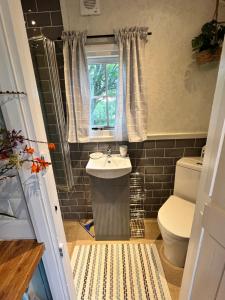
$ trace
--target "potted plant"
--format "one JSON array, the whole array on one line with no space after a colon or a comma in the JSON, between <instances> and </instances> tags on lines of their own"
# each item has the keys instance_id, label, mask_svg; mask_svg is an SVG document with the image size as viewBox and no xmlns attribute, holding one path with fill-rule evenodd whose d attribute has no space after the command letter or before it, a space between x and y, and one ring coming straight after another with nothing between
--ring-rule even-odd
<instances>
[{"instance_id":1,"label":"potted plant","mask_svg":"<svg viewBox=\"0 0 225 300\"><path fill-rule=\"evenodd\" d=\"M222 43L224 38L225 30L225 26L224 26L216 20L213 20L209 22L204 24L201 29L201 33L199 35L192 39L192 48L193 50L196 54L196 60L198 64L202 64L217 60L219 60L221 55Z\"/></svg>"}]
</instances>

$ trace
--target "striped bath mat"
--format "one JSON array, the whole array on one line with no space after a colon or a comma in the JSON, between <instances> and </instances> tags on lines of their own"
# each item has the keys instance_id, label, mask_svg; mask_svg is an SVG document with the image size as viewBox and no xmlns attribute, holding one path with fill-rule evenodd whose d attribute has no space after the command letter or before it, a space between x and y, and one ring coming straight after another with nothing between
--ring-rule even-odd
<instances>
[{"instance_id":1,"label":"striped bath mat","mask_svg":"<svg viewBox=\"0 0 225 300\"><path fill-rule=\"evenodd\" d=\"M72 265L75 288L77 297L76 299L81 300L142 300L146 299L171 300L169 290L156 246L153 244L144 244L138 243L134 244L128 243L106 244L85 245L75 246L71 261Z\"/></svg>"}]
</instances>

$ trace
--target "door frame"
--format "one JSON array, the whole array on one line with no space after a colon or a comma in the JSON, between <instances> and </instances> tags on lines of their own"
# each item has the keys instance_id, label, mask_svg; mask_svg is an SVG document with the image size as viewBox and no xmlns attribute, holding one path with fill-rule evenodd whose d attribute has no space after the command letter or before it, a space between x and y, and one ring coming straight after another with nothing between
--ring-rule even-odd
<instances>
[{"instance_id":1,"label":"door frame","mask_svg":"<svg viewBox=\"0 0 225 300\"><path fill-rule=\"evenodd\" d=\"M224 102L225 94L225 43L224 41L221 57L214 97L209 126L206 148L205 156L204 156L202 172L200 180L195 212L189 244L182 282L179 299L182 300L191 300L192 289L195 278L195 274L198 263L199 255L202 243L202 239L204 231L203 224L203 220L205 212L205 208L211 201L210 197L213 184L214 184L215 174L214 174L219 157L218 155L220 142L223 131L225 116L225 100Z\"/></svg>"},{"instance_id":2,"label":"door frame","mask_svg":"<svg viewBox=\"0 0 225 300\"><path fill-rule=\"evenodd\" d=\"M27 96L17 96L11 101L6 101L1 106L6 126L9 130L14 129L21 129L24 135L30 139L35 140L47 141L38 92L31 57L20 0L0 0L0 20L2 28L0 32L0 53L1 57L0 80L0 90L19 91L25 92ZM22 168L19 173L28 209L37 241L45 243L45 251L43 257L43 262L51 291L53 299L66 300L76 300L70 261L66 241L56 187L52 167L50 166L45 175L37 174L31 176L30 170ZM50 156L47 146L43 144L30 143L31 146L36 148L38 153L44 155L47 160L50 161Z\"/></svg>"}]
</instances>

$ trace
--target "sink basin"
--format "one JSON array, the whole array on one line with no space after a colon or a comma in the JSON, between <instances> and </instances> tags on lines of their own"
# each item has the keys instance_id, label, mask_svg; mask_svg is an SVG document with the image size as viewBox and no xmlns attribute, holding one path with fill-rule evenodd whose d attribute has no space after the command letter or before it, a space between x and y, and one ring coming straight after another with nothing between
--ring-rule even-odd
<instances>
[{"instance_id":1,"label":"sink basin","mask_svg":"<svg viewBox=\"0 0 225 300\"><path fill-rule=\"evenodd\" d=\"M92 159L90 158L86 167L86 172L91 175L96 177L108 179L116 178L121 177L125 175L130 173L132 169L131 163L129 157L121 157L121 156L117 154L113 154L111 157L107 157L107 154L102 157L98 159Z\"/></svg>"}]
</instances>

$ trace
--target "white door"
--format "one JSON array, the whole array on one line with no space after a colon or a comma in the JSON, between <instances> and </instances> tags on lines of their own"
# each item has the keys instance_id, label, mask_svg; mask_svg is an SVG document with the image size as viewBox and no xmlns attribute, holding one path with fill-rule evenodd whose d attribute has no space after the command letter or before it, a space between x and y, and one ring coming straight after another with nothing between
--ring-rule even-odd
<instances>
[{"instance_id":1,"label":"white door","mask_svg":"<svg viewBox=\"0 0 225 300\"><path fill-rule=\"evenodd\" d=\"M225 299L225 277L224 273L225 267L225 46L223 46L216 87L208 134L206 149L206 154L203 163L203 168L201 176L194 220L188 250L180 296L180 300L202 300Z\"/></svg>"},{"instance_id":2,"label":"white door","mask_svg":"<svg viewBox=\"0 0 225 300\"><path fill-rule=\"evenodd\" d=\"M198 262L192 288L191 299L195 300L200 299L208 300L217 299L225 299L225 272L224 274L225 266L225 138L224 140L225 132L225 122L224 125L216 162L219 164L215 166L212 183L209 195L211 199L210 203L206 204L204 211L202 241L200 249Z\"/></svg>"},{"instance_id":3,"label":"white door","mask_svg":"<svg viewBox=\"0 0 225 300\"><path fill-rule=\"evenodd\" d=\"M15 177L9 180L5 180L0 182L0 213L4 213L13 217L8 217L0 214L0 240L21 239L34 239L35 235L27 207L20 179L17 171L13 171L11 174L15 175ZM1 92L5 88L10 87L11 82L7 78L5 70L5 64L10 64L7 60L2 61L5 53L4 54L5 48L1 45L5 44L5 32L3 24L1 6L0 8L0 54L1 60L0 88ZM5 124L4 119L2 113L2 109L5 113L5 107L4 102L6 99L4 95L0 95L0 128L4 128ZM4 76L1 76L2 72Z\"/></svg>"},{"instance_id":4,"label":"white door","mask_svg":"<svg viewBox=\"0 0 225 300\"><path fill-rule=\"evenodd\" d=\"M46 141L46 136L36 82L30 52L20 0L0 0L0 90L5 91L17 91L24 92L26 95L10 97L9 95L2 97L1 108L4 118L6 126L9 130L15 129L22 130L23 135L32 140ZM31 174L30 169L21 168L19 172L19 176L24 196L32 223L35 236L38 242L43 242L45 246L45 251L42 258L52 295L54 300L75 300L75 294L72 273L63 225L61 216L59 202L52 167L50 166L45 174ZM48 162L50 159L48 148L45 144L31 142L30 145L27 141L28 146L34 147L39 155L43 154ZM7 236L8 228L5 233Z\"/></svg>"}]
</instances>

